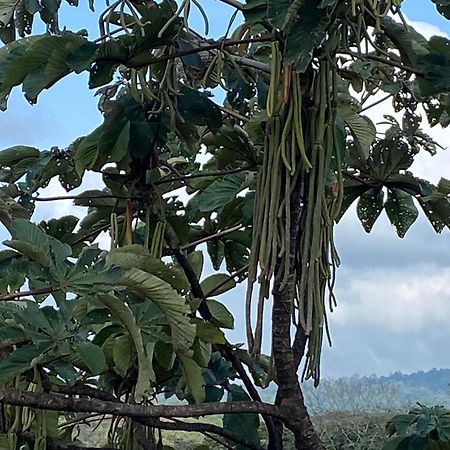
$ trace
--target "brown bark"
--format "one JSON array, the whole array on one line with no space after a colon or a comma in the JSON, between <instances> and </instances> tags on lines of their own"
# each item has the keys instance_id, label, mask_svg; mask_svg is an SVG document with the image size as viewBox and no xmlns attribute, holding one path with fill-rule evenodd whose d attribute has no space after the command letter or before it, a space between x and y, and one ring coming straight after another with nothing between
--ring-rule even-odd
<instances>
[{"instance_id":1,"label":"brown bark","mask_svg":"<svg viewBox=\"0 0 450 450\"><path fill-rule=\"evenodd\" d=\"M296 450L325 450L324 446L314 429L305 404L297 373L298 364L302 351L301 347L294 352L291 342L291 331L294 291L295 293L296 267L295 255L300 232L299 227L302 210L299 189L295 189L292 198L291 221L289 257L290 261L290 271L289 280L285 288L281 289L282 280L278 278L274 281L273 296L272 325L272 344L278 387L276 403L284 414L283 424L294 434Z\"/></svg>"}]
</instances>

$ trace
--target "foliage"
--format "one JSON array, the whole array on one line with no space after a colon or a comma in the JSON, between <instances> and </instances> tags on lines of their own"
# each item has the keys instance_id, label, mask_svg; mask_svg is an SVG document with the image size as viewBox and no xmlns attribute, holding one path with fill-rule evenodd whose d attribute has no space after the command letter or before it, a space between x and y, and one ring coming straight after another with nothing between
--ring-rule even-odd
<instances>
[{"instance_id":1,"label":"foliage","mask_svg":"<svg viewBox=\"0 0 450 450\"><path fill-rule=\"evenodd\" d=\"M6 109L10 91L19 85L30 104L66 75L88 72L90 89L96 89L104 123L66 148L38 149L20 145L0 151L0 220L11 235L0 252L0 402L6 405L0 433L13 449L30 444L36 449L78 443L73 430L85 412L94 412L92 398L112 417L107 443L114 448L150 448L163 445L157 430L176 426L219 436L219 441L235 448L260 449L260 410L269 434L269 448L281 449L280 431L269 414L274 413L293 434L298 449L324 448L305 410L296 372L304 362L304 377L319 382L322 339L328 331L327 303L333 308L334 273L339 261L333 238L333 227L354 201L364 229L369 232L384 209L398 236L403 238L422 210L438 233L450 226L450 181L442 178L437 187L413 175L411 168L417 153L438 151L439 146L420 129L425 116L433 127L449 125L450 58L448 40L437 36L428 41L405 23L394 22L388 13L400 14L401 1L322 1L248 0L246 4L225 1L244 15L229 39L210 41L188 25L191 6L207 17L198 1L114 1L99 15L100 37L91 41L86 31L72 32L58 25L59 0L0 0L0 36L5 44L0 50L0 108ZM80 188L81 193L65 196L86 209L84 217L64 216L33 223L35 203L46 200L41 191L56 179L67 192ZM159 394L186 401L197 416L224 412L221 427L181 421L177 415L143 417L140 405L151 406ZM247 320L247 347L228 342L223 331L234 327L233 315L217 297L246 279L249 287L243 310ZM396 116L386 116L387 128L381 133L365 113L378 91L388 94ZM262 355L264 305L272 293L272 355ZM279 385L277 406L261 405L254 386L265 387L273 380ZM32 34L32 24L37 15L45 23L45 34ZM87 171L96 173L99 186L85 186ZM67 398L73 401L67 411L51 405ZM100 248L98 241L105 231L109 237L109 248ZM438 10L448 17L448 2L435 1ZM206 273L206 256L217 273ZM226 93L221 105L212 92Z\"/></svg>"},{"instance_id":2,"label":"foliage","mask_svg":"<svg viewBox=\"0 0 450 450\"><path fill-rule=\"evenodd\" d=\"M450 448L450 411L442 406L428 407L419 404L419 405L407 414L400 414L393 417L388 423L386 428L389 437L396 436L383 447L384 450L409 449L421 449L425 450L432 449L446 449Z\"/></svg>"}]
</instances>

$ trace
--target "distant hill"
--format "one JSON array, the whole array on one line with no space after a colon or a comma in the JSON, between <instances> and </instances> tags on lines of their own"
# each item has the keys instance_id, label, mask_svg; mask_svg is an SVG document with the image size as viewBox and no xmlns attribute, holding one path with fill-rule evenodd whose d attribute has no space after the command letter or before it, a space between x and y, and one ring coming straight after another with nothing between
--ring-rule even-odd
<instances>
[{"instance_id":1,"label":"distant hill","mask_svg":"<svg viewBox=\"0 0 450 450\"><path fill-rule=\"evenodd\" d=\"M409 374L404 374L400 372L396 372L386 377L375 377L376 379L388 381L401 382L408 386L424 388L436 393L450 393L450 369L438 369L434 368L431 370L426 372L422 371L416 372Z\"/></svg>"},{"instance_id":2,"label":"distant hill","mask_svg":"<svg viewBox=\"0 0 450 450\"><path fill-rule=\"evenodd\" d=\"M450 407L450 369L433 369L426 372L422 371L409 374L404 374L400 372L396 372L388 376L362 376L356 375L334 379L323 379L318 388L314 388L312 383L307 382L302 385L306 403L312 413L317 414L340 411L391 411L404 409L418 402L427 405L444 405ZM272 385L265 390L261 391L261 396L264 401L273 401L276 391L276 386Z\"/></svg>"}]
</instances>

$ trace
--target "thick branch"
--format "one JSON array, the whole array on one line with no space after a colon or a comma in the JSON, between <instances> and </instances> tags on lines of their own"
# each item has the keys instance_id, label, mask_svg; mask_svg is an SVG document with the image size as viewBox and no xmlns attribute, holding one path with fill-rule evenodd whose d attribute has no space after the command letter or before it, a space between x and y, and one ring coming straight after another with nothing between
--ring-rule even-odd
<instances>
[{"instance_id":1,"label":"thick branch","mask_svg":"<svg viewBox=\"0 0 450 450\"><path fill-rule=\"evenodd\" d=\"M0 404L29 407L42 410L77 412L89 412L136 418L170 418L174 417L185 418L198 417L208 415L225 414L248 413L262 414L282 418L282 414L277 406L260 402L248 402L244 401L207 403L203 404L179 405L149 405L133 404L105 401L97 399L93 400L84 398L77 398L73 396L63 396L41 392L37 393L10 388L0 389Z\"/></svg>"}]
</instances>

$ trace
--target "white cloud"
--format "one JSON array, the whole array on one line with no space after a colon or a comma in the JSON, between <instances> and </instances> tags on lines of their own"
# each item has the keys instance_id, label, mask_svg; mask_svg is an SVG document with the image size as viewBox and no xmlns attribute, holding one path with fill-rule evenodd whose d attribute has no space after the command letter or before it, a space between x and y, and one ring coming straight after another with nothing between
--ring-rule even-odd
<instances>
[{"instance_id":1,"label":"white cloud","mask_svg":"<svg viewBox=\"0 0 450 450\"><path fill-rule=\"evenodd\" d=\"M376 325L396 333L407 333L413 330L417 331L446 324L450 315L450 267L440 270L435 266L418 266L412 269L391 271L383 270L378 270L370 272L355 270L344 272L346 281L338 285L337 294L339 301L339 306L330 318L331 322L340 325Z\"/></svg>"},{"instance_id":2,"label":"white cloud","mask_svg":"<svg viewBox=\"0 0 450 450\"><path fill-rule=\"evenodd\" d=\"M427 39L435 35L437 36L448 37L447 33L436 26L430 23L421 21L414 21L410 20L406 17L406 22L414 28L414 29L420 33Z\"/></svg>"}]
</instances>

